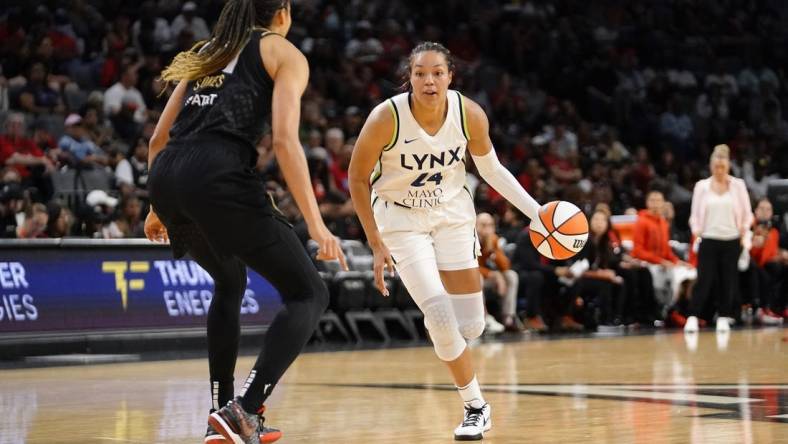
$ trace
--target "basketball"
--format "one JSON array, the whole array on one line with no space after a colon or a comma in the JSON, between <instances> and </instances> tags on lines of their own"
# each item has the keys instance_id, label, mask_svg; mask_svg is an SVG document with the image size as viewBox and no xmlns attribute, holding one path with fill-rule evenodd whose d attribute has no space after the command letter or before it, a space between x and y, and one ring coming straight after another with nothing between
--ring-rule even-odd
<instances>
[{"instance_id":1,"label":"basketball","mask_svg":"<svg viewBox=\"0 0 788 444\"><path fill-rule=\"evenodd\" d=\"M583 249L588 237L589 227L587 218L578 207L568 201L552 201L540 207L537 218L530 222L530 240L539 253L548 258L558 260L569 259Z\"/></svg>"}]
</instances>

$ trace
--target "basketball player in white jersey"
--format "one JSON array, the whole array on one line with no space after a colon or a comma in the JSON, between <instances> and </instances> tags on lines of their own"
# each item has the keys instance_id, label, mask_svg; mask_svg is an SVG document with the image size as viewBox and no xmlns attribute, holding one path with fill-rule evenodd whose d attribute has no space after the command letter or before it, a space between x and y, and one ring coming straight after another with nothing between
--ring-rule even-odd
<instances>
[{"instance_id":1,"label":"basketball player in white jersey","mask_svg":"<svg viewBox=\"0 0 788 444\"><path fill-rule=\"evenodd\" d=\"M408 92L396 96L380 104L371 112L357 140L349 169L349 178L352 200L374 255L375 286L385 295L389 295L383 280L384 266L392 273L395 265L406 288L423 313L437 356L447 364L464 403L464 419L454 432L455 440L480 440L491 427L491 408L485 401L476 378L466 341L481 336L485 326L485 313L477 259L480 249L475 230L475 211L472 198L465 185L465 151L470 152L482 177L502 195L530 218L536 217L539 205L498 161L488 134L489 124L485 113L479 105L449 88L454 73L450 52L438 43L426 42L414 47L408 61Z\"/></svg>"}]
</instances>

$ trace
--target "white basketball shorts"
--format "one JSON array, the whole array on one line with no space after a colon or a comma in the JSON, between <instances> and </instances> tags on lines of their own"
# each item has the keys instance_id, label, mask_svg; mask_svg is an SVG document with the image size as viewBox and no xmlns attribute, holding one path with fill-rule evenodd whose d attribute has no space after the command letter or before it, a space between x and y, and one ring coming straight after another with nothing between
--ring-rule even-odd
<instances>
[{"instance_id":1,"label":"white basketball shorts","mask_svg":"<svg viewBox=\"0 0 788 444\"><path fill-rule=\"evenodd\" d=\"M375 220L384 242L388 248L397 267L403 268L412 263L426 259L432 259L436 261L439 270L451 271L478 267L477 257L482 253L475 228L476 215L472 199L467 191L463 190L449 201L436 208L424 209L409 208L376 198L373 204L373 211Z\"/></svg>"}]
</instances>

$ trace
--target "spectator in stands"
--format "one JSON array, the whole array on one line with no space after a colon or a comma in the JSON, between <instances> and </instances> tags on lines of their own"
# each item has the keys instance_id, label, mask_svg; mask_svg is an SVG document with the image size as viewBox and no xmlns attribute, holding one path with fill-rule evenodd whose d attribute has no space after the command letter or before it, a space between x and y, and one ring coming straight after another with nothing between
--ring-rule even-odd
<instances>
[{"instance_id":1,"label":"spectator in stands","mask_svg":"<svg viewBox=\"0 0 788 444\"><path fill-rule=\"evenodd\" d=\"M577 280L572 293L582 298L585 312L585 326L590 329L597 326L608 327L621 324L626 294L624 278L617 272L621 258L621 251L613 248L610 238L610 222L608 214L603 211L595 211L590 220L589 239L584 248L575 258L575 263L582 263L582 266L576 266L571 269Z\"/></svg>"},{"instance_id":2,"label":"spectator in stands","mask_svg":"<svg viewBox=\"0 0 788 444\"><path fill-rule=\"evenodd\" d=\"M24 212L24 220L18 227L16 233L16 237L20 239L29 239L45 237L45 232L47 225L49 216L46 206L40 203L33 203Z\"/></svg>"},{"instance_id":3,"label":"spectator in stands","mask_svg":"<svg viewBox=\"0 0 788 444\"><path fill-rule=\"evenodd\" d=\"M511 205L507 203L506 208L498 225L498 232L501 238L508 244L515 244L519 235L526 226L525 216L518 210Z\"/></svg>"},{"instance_id":4,"label":"spectator in stands","mask_svg":"<svg viewBox=\"0 0 788 444\"><path fill-rule=\"evenodd\" d=\"M96 146L103 147L110 143L113 138L112 129L104 124L104 117L102 108L94 104L89 103L83 107L80 113L82 119L81 123L84 128L87 135L93 142Z\"/></svg>"},{"instance_id":5,"label":"spectator in stands","mask_svg":"<svg viewBox=\"0 0 788 444\"><path fill-rule=\"evenodd\" d=\"M114 144L108 148L107 152L108 166L113 170L115 182L113 185L119 190L121 196L128 196L134 194L136 190L133 170L131 164L123 152L125 147L119 144Z\"/></svg>"},{"instance_id":6,"label":"spectator in stands","mask_svg":"<svg viewBox=\"0 0 788 444\"><path fill-rule=\"evenodd\" d=\"M22 179L24 186L37 189L35 200L47 201L53 196L53 187L51 175L55 168L53 161L27 136L24 113L14 112L7 117L6 124L6 132L0 138L0 165L12 167L17 170Z\"/></svg>"},{"instance_id":7,"label":"spectator in stands","mask_svg":"<svg viewBox=\"0 0 788 444\"><path fill-rule=\"evenodd\" d=\"M88 235L97 238L111 239L112 238L123 238L123 233L118 226L113 223L116 217L115 211L118 203L118 199L110 196L103 190L93 190L88 193L85 199L85 208L86 214L82 215L87 225L86 230Z\"/></svg>"},{"instance_id":8,"label":"spectator in stands","mask_svg":"<svg viewBox=\"0 0 788 444\"><path fill-rule=\"evenodd\" d=\"M338 156L342 148L345 144L345 136L343 130L337 127L333 127L326 130L324 137L325 148L328 152L329 156L328 163L333 163Z\"/></svg>"},{"instance_id":9,"label":"spectator in stands","mask_svg":"<svg viewBox=\"0 0 788 444\"><path fill-rule=\"evenodd\" d=\"M554 316L557 329L571 331L582 331L582 325L576 322L569 314L571 302L562 294L559 279L571 278L569 267L562 265L555 265L538 253L531 243L528 227L518 235L512 262L513 269L517 270L519 277L519 300L525 300L524 319L525 327L531 331L540 332L547 332L547 324L543 316L544 305L549 306L548 315ZM548 318L547 322L552 324L553 319Z\"/></svg>"},{"instance_id":10,"label":"spectator in stands","mask_svg":"<svg viewBox=\"0 0 788 444\"><path fill-rule=\"evenodd\" d=\"M138 190L137 197L146 197L147 184L148 178L148 164L147 160L148 156L148 148L149 144L148 139L144 137L139 137L134 146L131 157L129 159L135 186Z\"/></svg>"},{"instance_id":11,"label":"spectator in stands","mask_svg":"<svg viewBox=\"0 0 788 444\"><path fill-rule=\"evenodd\" d=\"M373 63L377 61L379 57L383 55L383 46L380 41L372 35L372 26L370 22L366 20L361 20L356 25L354 36L347 44L345 48L345 56L349 59L361 63Z\"/></svg>"},{"instance_id":12,"label":"spectator in stands","mask_svg":"<svg viewBox=\"0 0 788 444\"><path fill-rule=\"evenodd\" d=\"M107 164L108 160L106 156L101 149L96 146L85 134L85 129L81 124L82 118L77 114L70 114L65 120L65 133L58 143L59 148L65 153L69 155L77 167L85 167L90 168L96 166L102 166Z\"/></svg>"},{"instance_id":13,"label":"spectator in stands","mask_svg":"<svg viewBox=\"0 0 788 444\"><path fill-rule=\"evenodd\" d=\"M153 52L164 52L169 51L172 47L172 34L170 26L165 19L159 16L155 3L149 0L142 3L139 10L140 14L139 19L132 24L131 31L132 40L141 53L145 54L149 54Z\"/></svg>"},{"instance_id":14,"label":"spectator in stands","mask_svg":"<svg viewBox=\"0 0 788 444\"><path fill-rule=\"evenodd\" d=\"M477 215L476 229L481 247L481 254L478 258L480 272L484 282L484 289L489 291L500 299L501 315L502 324L507 331L521 331L522 327L516 315L519 278L517 272L511 269L511 263L502 248L495 230L495 221L489 213L481 213ZM496 327L491 315L487 314L489 327Z\"/></svg>"},{"instance_id":15,"label":"spectator in stands","mask_svg":"<svg viewBox=\"0 0 788 444\"><path fill-rule=\"evenodd\" d=\"M51 238L61 238L69 236L71 233L71 229L74 222L73 214L70 209L59 202L54 200L47 204L48 220L47 226L45 232L46 237Z\"/></svg>"},{"instance_id":16,"label":"spectator in stands","mask_svg":"<svg viewBox=\"0 0 788 444\"><path fill-rule=\"evenodd\" d=\"M46 115L56 113L61 114L65 112L65 107L61 95L47 85L48 72L45 64L39 61L31 62L28 72L27 83L20 92L18 98L18 108L25 112L37 115Z\"/></svg>"},{"instance_id":17,"label":"spectator in stands","mask_svg":"<svg viewBox=\"0 0 788 444\"><path fill-rule=\"evenodd\" d=\"M32 139L38 148L48 155L49 158L54 162L56 166L60 166L61 161L62 151L57 145L56 140L46 126L41 122L34 122L31 129L32 131Z\"/></svg>"},{"instance_id":18,"label":"spectator in stands","mask_svg":"<svg viewBox=\"0 0 788 444\"><path fill-rule=\"evenodd\" d=\"M773 208L771 203L767 198L763 198L758 201L755 211L750 266L748 271L749 277L749 289L748 293L753 299L753 303L757 308L756 317L762 324L773 325L781 323L785 306L788 281L787 253L779 249L779 231L773 225Z\"/></svg>"},{"instance_id":19,"label":"spectator in stands","mask_svg":"<svg viewBox=\"0 0 788 444\"><path fill-rule=\"evenodd\" d=\"M575 183L582 178L582 171L579 167L577 160L576 151L568 151L567 156L563 156L560 151L562 146L568 150L573 144L564 144L560 143L555 140L551 140L548 144L548 149L547 153L544 157L544 161L549 170L549 172L556 181L562 184L566 184ZM538 140L533 143L538 144Z\"/></svg>"},{"instance_id":20,"label":"spectator in stands","mask_svg":"<svg viewBox=\"0 0 788 444\"><path fill-rule=\"evenodd\" d=\"M310 150L307 154L307 160L309 168L312 187L318 203L322 202L329 192L332 185L332 180L330 171L328 165L330 161L328 151L321 147L317 147Z\"/></svg>"},{"instance_id":21,"label":"spectator in stands","mask_svg":"<svg viewBox=\"0 0 788 444\"><path fill-rule=\"evenodd\" d=\"M210 36L210 30L205 21L202 17L196 15L197 7L196 3L192 1L188 1L183 4L180 14L172 22L171 28L173 36L180 36L184 31L188 31L194 40L199 41L208 39Z\"/></svg>"},{"instance_id":22,"label":"spectator in stands","mask_svg":"<svg viewBox=\"0 0 788 444\"><path fill-rule=\"evenodd\" d=\"M23 210L25 202L23 190L19 183L5 181L0 188L0 223L2 227L2 231L0 237L5 238L15 238L17 235L17 230L18 224L17 215Z\"/></svg>"},{"instance_id":23,"label":"spectator in stands","mask_svg":"<svg viewBox=\"0 0 788 444\"><path fill-rule=\"evenodd\" d=\"M332 187L335 191L345 196L349 196L348 177L348 170L350 161L355 143L355 138L349 141L341 147L330 167L331 176L333 180Z\"/></svg>"},{"instance_id":24,"label":"spectator in stands","mask_svg":"<svg viewBox=\"0 0 788 444\"><path fill-rule=\"evenodd\" d=\"M668 227L668 231L669 239L674 240L681 241L681 235L676 227L674 223L675 217L675 207L671 201L662 199L664 200L662 215L667 223Z\"/></svg>"},{"instance_id":25,"label":"spectator in stands","mask_svg":"<svg viewBox=\"0 0 788 444\"><path fill-rule=\"evenodd\" d=\"M686 289L685 281L696 279L697 275L695 268L688 263L679 259L673 251L669 243L671 239L669 223L664 216L665 201L662 192L658 190L652 190L647 194L646 203L647 208L639 211L634 230L632 256L649 264L648 268L652 275L654 286L660 296L659 299L662 304L669 306L674 305L679 297L683 283Z\"/></svg>"},{"instance_id":26,"label":"spectator in stands","mask_svg":"<svg viewBox=\"0 0 788 444\"><path fill-rule=\"evenodd\" d=\"M686 100L683 96L675 95L668 103L668 108L660 117L660 131L662 135L673 148L674 152L680 160L687 159L691 154L691 141L694 134L694 127L691 118L687 112Z\"/></svg>"},{"instance_id":27,"label":"spectator in stands","mask_svg":"<svg viewBox=\"0 0 788 444\"><path fill-rule=\"evenodd\" d=\"M134 196L126 196L120 203L120 211L116 218L110 223L105 232L104 236L124 238L143 237L144 235L143 226L144 222L142 218L142 204L138 198Z\"/></svg>"},{"instance_id":28,"label":"spectator in stands","mask_svg":"<svg viewBox=\"0 0 788 444\"><path fill-rule=\"evenodd\" d=\"M104 113L111 120L123 112L125 108L132 111L133 115L133 119L136 123L141 124L145 122L147 115L147 108L143 96L136 86L138 80L137 65L128 64L122 67L120 80L110 87L104 94Z\"/></svg>"},{"instance_id":29,"label":"spectator in stands","mask_svg":"<svg viewBox=\"0 0 788 444\"><path fill-rule=\"evenodd\" d=\"M635 157L635 163L632 167L630 175L633 182L637 189L642 193L641 196L646 192L649 185L656 175L653 163L649 157L649 153L645 146L637 146Z\"/></svg>"},{"instance_id":30,"label":"spectator in stands","mask_svg":"<svg viewBox=\"0 0 788 444\"><path fill-rule=\"evenodd\" d=\"M749 250L750 246L746 235L752 224L753 218L749 196L744 181L729 175L730 165L730 151L728 145L716 145L710 160L711 177L698 181L693 192L690 226L696 243L699 243L698 252L698 277L692 298L689 317L685 326L685 332L696 332L698 328L698 316L702 315L714 282L718 282L719 290L717 331L728 331L730 327L730 319L734 314L733 308L734 292L738 285L737 263L742 249Z\"/></svg>"}]
</instances>

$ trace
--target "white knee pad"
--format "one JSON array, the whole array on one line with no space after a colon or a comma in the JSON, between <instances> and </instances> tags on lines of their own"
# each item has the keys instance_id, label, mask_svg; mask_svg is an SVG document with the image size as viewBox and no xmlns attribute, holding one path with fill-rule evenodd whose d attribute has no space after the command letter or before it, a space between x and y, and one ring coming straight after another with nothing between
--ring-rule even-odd
<instances>
[{"instance_id":1,"label":"white knee pad","mask_svg":"<svg viewBox=\"0 0 788 444\"><path fill-rule=\"evenodd\" d=\"M466 343L460 333L451 303L446 295L435 296L424 301L421 306L424 316L425 326L428 330L434 346L437 356L444 361L452 361L458 358L462 353L466 347Z\"/></svg>"},{"instance_id":2,"label":"white knee pad","mask_svg":"<svg viewBox=\"0 0 788 444\"><path fill-rule=\"evenodd\" d=\"M482 335L485 327L485 314L483 298L483 292L478 292L463 294L453 294L449 295L458 325L459 331L464 338L469 340L477 338Z\"/></svg>"}]
</instances>

